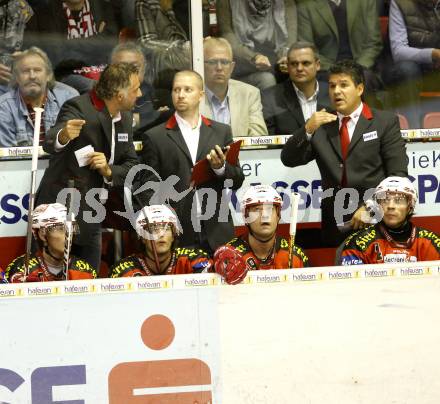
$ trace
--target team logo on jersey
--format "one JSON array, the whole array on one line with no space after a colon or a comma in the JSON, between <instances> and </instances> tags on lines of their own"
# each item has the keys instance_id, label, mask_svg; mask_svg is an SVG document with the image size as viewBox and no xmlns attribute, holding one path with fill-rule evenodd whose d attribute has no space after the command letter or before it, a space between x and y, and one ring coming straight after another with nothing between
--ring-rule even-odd
<instances>
[{"instance_id":1,"label":"team logo on jersey","mask_svg":"<svg viewBox=\"0 0 440 404\"><path fill-rule=\"evenodd\" d=\"M365 263L358 257L354 255L349 255L342 257L342 265L360 265Z\"/></svg>"},{"instance_id":2,"label":"team logo on jersey","mask_svg":"<svg viewBox=\"0 0 440 404\"><path fill-rule=\"evenodd\" d=\"M257 265L255 261L252 257L250 257L246 260L246 264L249 268L249 270L258 270Z\"/></svg>"},{"instance_id":3,"label":"team logo on jersey","mask_svg":"<svg viewBox=\"0 0 440 404\"><path fill-rule=\"evenodd\" d=\"M200 262L198 262L193 265L193 272L196 273L208 272L208 268L209 269L211 265L208 259L205 260Z\"/></svg>"}]
</instances>

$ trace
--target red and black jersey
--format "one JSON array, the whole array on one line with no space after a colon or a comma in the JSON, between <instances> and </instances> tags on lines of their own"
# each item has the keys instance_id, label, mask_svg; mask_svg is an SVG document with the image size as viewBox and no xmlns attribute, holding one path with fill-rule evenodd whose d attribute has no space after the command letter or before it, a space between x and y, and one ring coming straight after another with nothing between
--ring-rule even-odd
<instances>
[{"instance_id":1,"label":"red and black jersey","mask_svg":"<svg viewBox=\"0 0 440 404\"><path fill-rule=\"evenodd\" d=\"M163 275L186 274L209 272L212 265L212 261L204 250L198 249L180 248L176 248L172 256L170 264L164 273L159 274L153 269L149 267L144 254L135 254L124 258L112 267L111 272L111 278L124 277L142 276Z\"/></svg>"},{"instance_id":2,"label":"red and black jersey","mask_svg":"<svg viewBox=\"0 0 440 404\"><path fill-rule=\"evenodd\" d=\"M399 242L392 239L383 224L379 223L357 232L353 234L345 240L341 256L338 260L340 265L374 264L383 263L401 263L423 261L440 260L440 237L433 232L416 226L411 224L410 236L406 242Z\"/></svg>"},{"instance_id":3,"label":"red and black jersey","mask_svg":"<svg viewBox=\"0 0 440 404\"><path fill-rule=\"evenodd\" d=\"M58 275L51 274L44 260L41 253L32 254L29 260L28 280L45 282L46 281L60 281L65 280L65 276L62 270ZM68 280L93 279L97 277L95 269L85 261L71 255L68 273ZM14 283L23 282L23 278L25 273L24 260L24 255L22 255L13 260L6 269L6 277L10 283Z\"/></svg>"},{"instance_id":4,"label":"red and black jersey","mask_svg":"<svg viewBox=\"0 0 440 404\"><path fill-rule=\"evenodd\" d=\"M0 284L3 283L8 283L7 279L6 278L5 274L2 268L0 266Z\"/></svg>"},{"instance_id":5,"label":"red and black jersey","mask_svg":"<svg viewBox=\"0 0 440 404\"><path fill-rule=\"evenodd\" d=\"M276 236L273 250L266 259L262 260L256 257L249 244L247 233L246 235L233 239L226 244L233 247L242 254L248 270L259 270L282 269L288 269L289 247L289 243L286 239ZM303 250L298 246L294 244L293 253L292 267L297 268L310 267L309 259Z\"/></svg>"}]
</instances>

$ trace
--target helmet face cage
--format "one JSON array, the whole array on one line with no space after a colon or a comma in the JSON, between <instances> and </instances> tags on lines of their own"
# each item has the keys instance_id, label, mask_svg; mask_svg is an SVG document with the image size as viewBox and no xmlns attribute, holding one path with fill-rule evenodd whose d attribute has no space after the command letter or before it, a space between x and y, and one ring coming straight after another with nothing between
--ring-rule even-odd
<instances>
[{"instance_id":1,"label":"helmet face cage","mask_svg":"<svg viewBox=\"0 0 440 404\"><path fill-rule=\"evenodd\" d=\"M171 228L174 238L179 234L179 230L176 216L166 205L154 205L145 207L140 213L136 222L136 230L139 236L144 239L156 239L160 236L161 232L169 228Z\"/></svg>"},{"instance_id":2,"label":"helmet face cage","mask_svg":"<svg viewBox=\"0 0 440 404\"><path fill-rule=\"evenodd\" d=\"M55 230L60 230L61 227L65 228L66 223L67 219L67 210L65 206L56 202L51 204L46 204L40 205L34 209L32 216L32 229L37 232L41 229L44 232ZM73 220L73 231L76 235L79 231L77 224L75 220Z\"/></svg>"},{"instance_id":3,"label":"helmet face cage","mask_svg":"<svg viewBox=\"0 0 440 404\"><path fill-rule=\"evenodd\" d=\"M39 227L42 232L42 234L47 234L54 231L60 231L65 232L66 230L66 224L61 222L52 222L43 227ZM72 224L72 233L75 235L79 234L79 229L78 225L76 221L75 220Z\"/></svg>"},{"instance_id":4,"label":"helmet face cage","mask_svg":"<svg viewBox=\"0 0 440 404\"><path fill-rule=\"evenodd\" d=\"M160 234L159 235L166 231L167 229L171 229L173 236L176 236L176 228L173 222L160 222L148 223L147 219L142 219L144 220L138 222L137 229L138 233L141 238L147 239L151 238L155 239L158 237L154 235Z\"/></svg>"},{"instance_id":5,"label":"helmet face cage","mask_svg":"<svg viewBox=\"0 0 440 404\"><path fill-rule=\"evenodd\" d=\"M273 205L277 210L278 215L280 216L281 207L282 203L282 199L279 193L272 187L268 185L259 185L250 187L244 194L241 200L241 209L243 217L247 223L248 213L250 208L254 206L263 205Z\"/></svg>"},{"instance_id":6,"label":"helmet face cage","mask_svg":"<svg viewBox=\"0 0 440 404\"><path fill-rule=\"evenodd\" d=\"M409 206L411 210L410 213L414 211L418 198L417 190L408 178L404 177L388 177L379 184L376 189L374 196L375 201L379 203L380 201L385 199L389 193L397 193L405 195L407 199Z\"/></svg>"}]
</instances>

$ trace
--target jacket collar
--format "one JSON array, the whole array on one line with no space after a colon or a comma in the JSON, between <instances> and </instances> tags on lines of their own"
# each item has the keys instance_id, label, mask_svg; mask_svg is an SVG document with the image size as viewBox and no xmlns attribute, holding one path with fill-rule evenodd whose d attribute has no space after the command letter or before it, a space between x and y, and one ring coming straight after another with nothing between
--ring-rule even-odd
<instances>
[{"instance_id":1,"label":"jacket collar","mask_svg":"<svg viewBox=\"0 0 440 404\"><path fill-rule=\"evenodd\" d=\"M177 126L178 128L177 121L174 113L168 120L166 123L165 127L168 129L175 129ZM202 114L201 118L203 123L207 126L212 126L212 121L204 116Z\"/></svg>"},{"instance_id":2,"label":"jacket collar","mask_svg":"<svg viewBox=\"0 0 440 404\"><path fill-rule=\"evenodd\" d=\"M373 115L371 110L369 106L365 103L363 103L363 107L361 115L366 119L368 120L372 120L373 119Z\"/></svg>"},{"instance_id":3,"label":"jacket collar","mask_svg":"<svg viewBox=\"0 0 440 404\"><path fill-rule=\"evenodd\" d=\"M96 93L95 89L92 89L89 93L92 104L97 111L101 111L103 110L105 106L105 102L101 99L100 99Z\"/></svg>"}]
</instances>

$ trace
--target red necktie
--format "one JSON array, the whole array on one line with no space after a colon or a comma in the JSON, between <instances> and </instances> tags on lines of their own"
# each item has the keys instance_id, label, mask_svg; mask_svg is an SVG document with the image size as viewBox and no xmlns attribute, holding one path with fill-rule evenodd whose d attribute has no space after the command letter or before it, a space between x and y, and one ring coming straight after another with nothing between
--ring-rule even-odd
<instances>
[{"instance_id":1,"label":"red necktie","mask_svg":"<svg viewBox=\"0 0 440 404\"><path fill-rule=\"evenodd\" d=\"M342 122L339 133L340 133L341 149L344 167L343 168L343 174L341 182L341 186L345 187L347 182L346 180L346 176L345 161L347 154L350 142L349 132L348 131L347 124L350 119L349 115L348 117L344 117L342 118Z\"/></svg>"}]
</instances>

